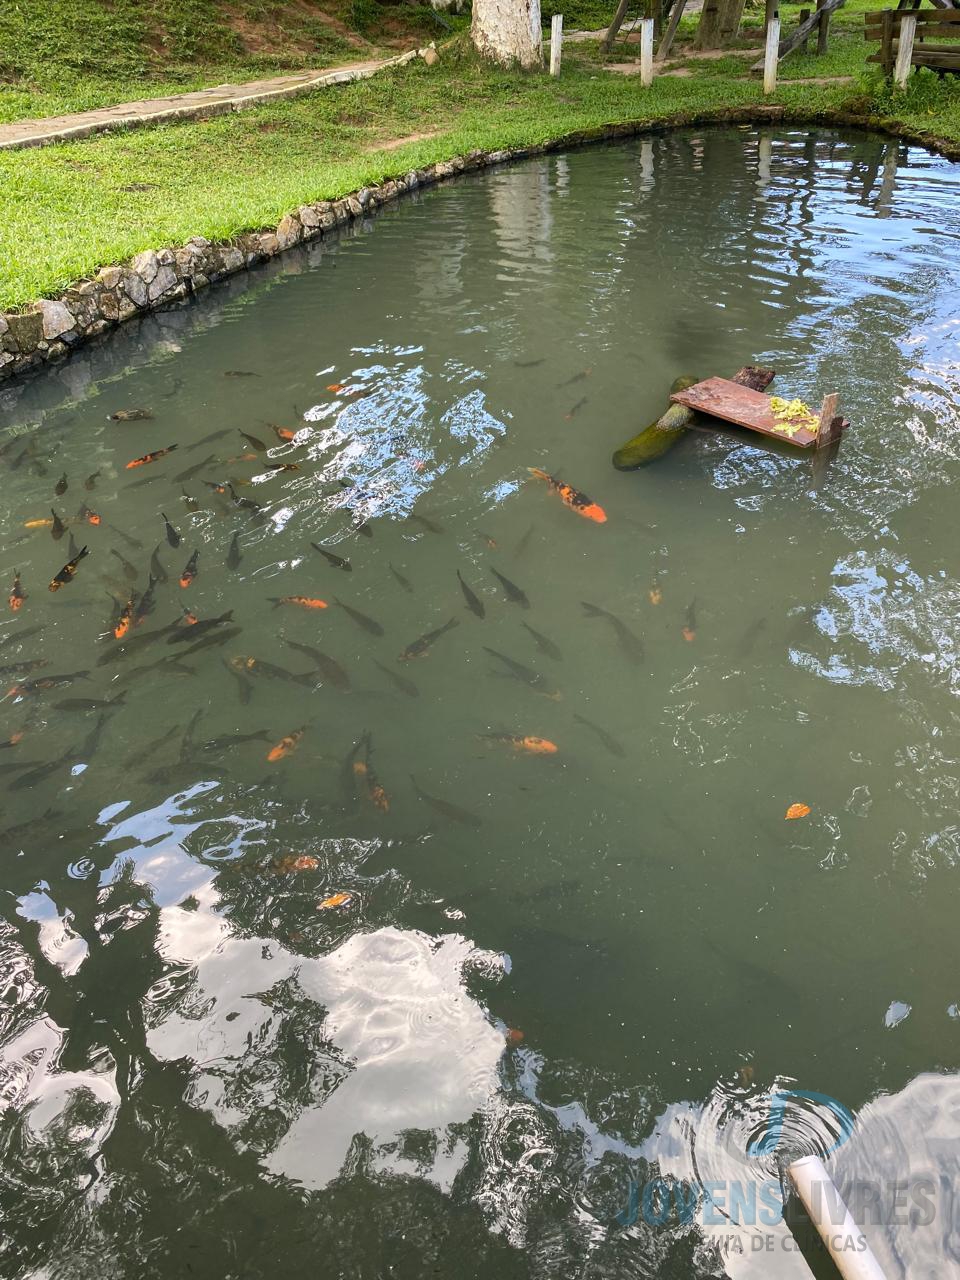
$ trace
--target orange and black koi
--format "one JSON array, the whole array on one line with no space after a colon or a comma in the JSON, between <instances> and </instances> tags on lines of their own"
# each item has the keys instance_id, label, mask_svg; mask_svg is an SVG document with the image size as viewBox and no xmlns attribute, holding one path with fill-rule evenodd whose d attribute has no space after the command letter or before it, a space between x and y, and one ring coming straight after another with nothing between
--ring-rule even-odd
<instances>
[{"instance_id":1,"label":"orange and black koi","mask_svg":"<svg viewBox=\"0 0 960 1280\"><path fill-rule=\"evenodd\" d=\"M99 526L102 521L101 516L83 503L78 512L78 518L94 526Z\"/></svg>"},{"instance_id":2,"label":"orange and black koi","mask_svg":"<svg viewBox=\"0 0 960 1280\"><path fill-rule=\"evenodd\" d=\"M441 627L427 633L423 635L410 644L398 657L398 661L405 661L424 656L433 643L444 634L453 628L459 625L459 619L454 617Z\"/></svg>"},{"instance_id":3,"label":"orange and black koi","mask_svg":"<svg viewBox=\"0 0 960 1280\"><path fill-rule=\"evenodd\" d=\"M72 582L80 563L89 554L88 547L84 546L76 556L63 566L50 582L48 589L53 592L58 591L62 586Z\"/></svg>"},{"instance_id":4,"label":"orange and black koi","mask_svg":"<svg viewBox=\"0 0 960 1280\"><path fill-rule=\"evenodd\" d=\"M356 774L364 777L367 789L368 797L375 808L384 813L389 811L389 799L382 785L374 772L371 761L372 749L372 735L368 732L364 735L365 749L365 758L360 770L357 766L359 762L355 762L354 769Z\"/></svg>"},{"instance_id":5,"label":"orange and black koi","mask_svg":"<svg viewBox=\"0 0 960 1280\"><path fill-rule=\"evenodd\" d=\"M685 641L692 642L695 640L697 627L696 607L696 598L689 605L685 612L685 624L682 630L682 634Z\"/></svg>"},{"instance_id":6,"label":"orange and black koi","mask_svg":"<svg viewBox=\"0 0 960 1280\"><path fill-rule=\"evenodd\" d=\"M26 593L22 590L20 571L16 570L14 580L8 600L9 607L13 611L20 610L27 597Z\"/></svg>"},{"instance_id":7,"label":"orange and black koi","mask_svg":"<svg viewBox=\"0 0 960 1280\"><path fill-rule=\"evenodd\" d=\"M507 746L519 753L523 753L539 755L550 755L557 754L558 748L552 741L536 736L525 735L516 735L505 733L489 733L476 735L481 739Z\"/></svg>"},{"instance_id":8,"label":"orange and black koi","mask_svg":"<svg viewBox=\"0 0 960 1280\"><path fill-rule=\"evenodd\" d=\"M154 416L152 411L148 409L136 408L124 410L122 409L108 416L110 420L122 422L128 422L152 420Z\"/></svg>"},{"instance_id":9,"label":"orange and black koi","mask_svg":"<svg viewBox=\"0 0 960 1280\"><path fill-rule=\"evenodd\" d=\"M531 606L529 600L525 593L515 584L490 565L490 572L496 577L503 587L509 600L524 609L528 609Z\"/></svg>"},{"instance_id":10,"label":"orange and black koi","mask_svg":"<svg viewBox=\"0 0 960 1280\"><path fill-rule=\"evenodd\" d=\"M186 589L191 585L198 575L198 564L199 548L192 555L181 573L179 580L180 587Z\"/></svg>"},{"instance_id":11,"label":"orange and black koi","mask_svg":"<svg viewBox=\"0 0 960 1280\"><path fill-rule=\"evenodd\" d=\"M119 640L127 634L133 625L133 618L137 602L136 593L132 593L122 608L117 621L113 628L114 637Z\"/></svg>"},{"instance_id":12,"label":"orange and black koi","mask_svg":"<svg viewBox=\"0 0 960 1280\"><path fill-rule=\"evenodd\" d=\"M597 523L604 523L608 519L603 509L584 494L573 487L555 478L539 468L527 468L530 474L545 481L560 497L562 501L578 514Z\"/></svg>"},{"instance_id":13,"label":"orange and black koi","mask_svg":"<svg viewBox=\"0 0 960 1280\"><path fill-rule=\"evenodd\" d=\"M135 582L139 576L139 571L135 566L120 553L111 547L110 553L114 555L122 565L125 577L131 582Z\"/></svg>"},{"instance_id":14,"label":"orange and black koi","mask_svg":"<svg viewBox=\"0 0 960 1280\"><path fill-rule=\"evenodd\" d=\"M51 513L53 518L51 528L51 533L54 540L59 541L65 533L66 528L62 520L55 511L51 507Z\"/></svg>"},{"instance_id":15,"label":"orange and black koi","mask_svg":"<svg viewBox=\"0 0 960 1280\"><path fill-rule=\"evenodd\" d=\"M227 493L228 486L226 482L213 482L206 480L200 480L203 484L214 492L223 495Z\"/></svg>"},{"instance_id":16,"label":"orange and black koi","mask_svg":"<svg viewBox=\"0 0 960 1280\"><path fill-rule=\"evenodd\" d=\"M61 496L68 490L68 481L67 474L64 472L56 484L54 492L57 497Z\"/></svg>"},{"instance_id":17,"label":"orange and black koi","mask_svg":"<svg viewBox=\"0 0 960 1280\"><path fill-rule=\"evenodd\" d=\"M326 559L329 564L342 570L348 572L352 572L352 567L349 561L328 551L322 546L315 542L311 542L311 546Z\"/></svg>"},{"instance_id":18,"label":"orange and black koi","mask_svg":"<svg viewBox=\"0 0 960 1280\"><path fill-rule=\"evenodd\" d=\"M285 758L296 750L306 731L306 725L283 737L267 754L267 760L272 763Z\"/></svg>"},{"instance_id":19,"label":"orange and black koi","mask_svg":"<svg viewBox=\"0 0 960 1280\"><path fill-rule=\"evenodd\" d=\"M166 536L169 545L175 549L179 547L182 540L180 535L163 512L161 512L162 519L164 520Z\"/></svg>"},{"instance_id":20,"label":"orange and black koi","mask_svg":"<svg viewBox=\"0 0 960 1280\"><path fill-rule=\"evenodd\" d=\"M132 469L152 463L166 456L173 451L178 448L178 443L173 445L157 450L148 453L127 463L125 469Z\"/></svg>"},{"instance_id":21,"label":"orange and black koi","mask_svg":"<svg viewBox=\"0 0 960 1280\"><path fill-rule=\"evenodd\" d=\"M275 608L284 605L293 605L304 608L316 610L325 609L329 607L327 602L321 599L297 595L295 596L287 596L276 598L268 598Z\"/></svg>"}]
</instances>

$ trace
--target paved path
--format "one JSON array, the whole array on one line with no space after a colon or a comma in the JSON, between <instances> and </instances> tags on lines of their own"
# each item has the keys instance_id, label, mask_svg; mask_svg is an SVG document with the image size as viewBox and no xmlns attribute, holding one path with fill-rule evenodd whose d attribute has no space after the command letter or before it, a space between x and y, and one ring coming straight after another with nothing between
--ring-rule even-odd
<instances>
[{"instance_id":1,"label":"paved path","mask_svg":"<svg viewBox=\"0 0 960 1280\"><path fill-rule=\"evenodd\" d=\"M106 131L180 119L196 119L243 109L304 94L318 87L372 77L383 68L408 62L419 55L418 49L388 59L352 63L338 67L237 84L225 84L194 92L127 103L68 115L21 121L0 125L0 150L12 150L81 138Z\"/></svg>"}]
</instances>

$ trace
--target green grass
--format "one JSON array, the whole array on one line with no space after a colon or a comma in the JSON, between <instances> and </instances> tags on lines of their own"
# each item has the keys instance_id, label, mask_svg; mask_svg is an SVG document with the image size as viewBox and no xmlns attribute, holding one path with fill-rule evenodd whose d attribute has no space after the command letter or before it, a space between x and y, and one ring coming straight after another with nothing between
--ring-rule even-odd
<instances>
[{"instance_id":1,"label":"green grass","mask_svg":"<svg viewBox=\"0 0 960 1280\"><path fill-rule=\"evenodd\" d=\"M673 121L763 101L758 79L747 75L743 58L696 64L690 78L662 77L644 91L636 79L601 72L590 49L568 45L561 79L494 70L456 52L463 39L444 49L440 66L429 69L419 62L371 80L327 90L281 104L197 123L161 126L32 151L0 153L0 307L8 308L44 295L51 296L105 264L125 260L141 249L182 242L195 233L222 240L248 229L274 225L284 213L306 201L336 197L383 177L469 151L535 143L613 121ZM784 71L858 75L855 84L797 86L785 77L772 100L815 120L817 112L857 109L960 143L960 87L927 74L915 75L905 95L864 76L867 48L858 26L838 32L828 59L788 62ZM419 133L435 135L393 150L381 151L382 143ZM148 190L129 192L130 184L147 184Z\"/></svg>"}]
</instances>

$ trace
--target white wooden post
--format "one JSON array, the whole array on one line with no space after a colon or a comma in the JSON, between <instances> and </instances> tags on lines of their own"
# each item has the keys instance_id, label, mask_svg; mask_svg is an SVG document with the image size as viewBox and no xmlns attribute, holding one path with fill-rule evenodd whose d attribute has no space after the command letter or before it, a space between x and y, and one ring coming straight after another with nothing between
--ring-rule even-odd
<instances>
[{"instance_id":1,"label":"white wooden post","mask_svg":"<svg viewBox=\"0 0 960 1280\"><path fill-rule=\"evenodd\" d=\"M767 27L764 60L763 83L763 91L766 96L776 91L780 33L780 22L779 13L775 12L770 19Z\"/></svg>"},{"instance_id":2,"label":"white wooden post","mask_svg":"<svg viewBox=\"0 0 960 1280\"><path fill-rule=\"evenodd\" d=\"M654 21L651 17L641 21L641 31L640 54L641 67L640 71L641 85L648 88L653 82L653 53Z\"/></svg>"},{"instance_id":3,"label":"white wooden post","mask_svg":"<svg viewBox=\"0 0 960 1280\"><path fill-rule=\"evenodd\" d=\"M563 21L563 14L553 14L551 21L550 66L550 75L556 77L560 76Z\"/></svg>"},{"instance_id":4,"label":"white wooden post","mask_svg":"<svg viewBox=\"0 0 960 1280\"><path fill-rule=\"evenodd\" d=\"M903 15L900 24L900 28L894 72L894 83L901 88L905 87L910 71L917 21L916 15Z\"/></svg>"}]
</instances>

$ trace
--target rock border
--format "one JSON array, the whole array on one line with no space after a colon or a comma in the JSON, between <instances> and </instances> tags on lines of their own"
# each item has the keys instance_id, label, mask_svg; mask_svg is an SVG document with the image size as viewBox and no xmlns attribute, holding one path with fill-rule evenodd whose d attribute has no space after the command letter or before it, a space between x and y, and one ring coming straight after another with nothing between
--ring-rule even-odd
<instances>
[{"instance_id":1,"label":"rock border","mask_svg":"<svg viewBox=\"0 0 960 1280\"><path fill-rule=\"evenodd\" d=\"M733 124L797 124L812 127L849 127L867 129L923 146L951 160L960 159L960 146L891 120L845 111L806 113L781 106L755 106L679 116L663 121L630 121L601 125L528 146L489 151L475 151L370 185L337 200L305 204L285 216L275 228L248 232L220 244L195 236L182 246L142 251L125 265L103 267L92 280L80 281L57 299L41 299L15 312L0 313L0 382L39 370L68 357L72 350L134 317L180 302L207 286L239 272L252 269L288 249L314 241L404 195L465 173L577 146L647 134L661 134L678 128Z\"/></svg>"}]
</instances>

